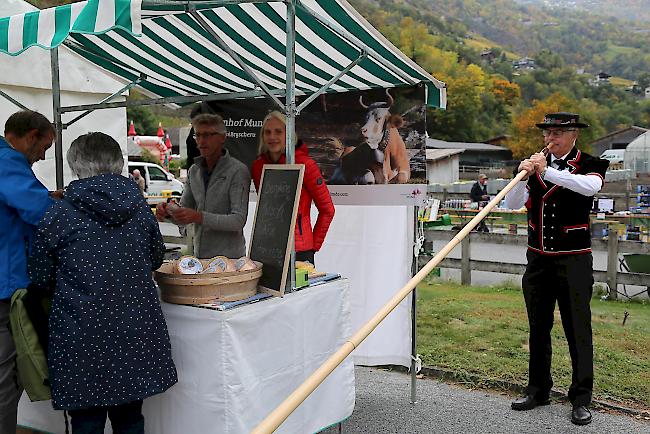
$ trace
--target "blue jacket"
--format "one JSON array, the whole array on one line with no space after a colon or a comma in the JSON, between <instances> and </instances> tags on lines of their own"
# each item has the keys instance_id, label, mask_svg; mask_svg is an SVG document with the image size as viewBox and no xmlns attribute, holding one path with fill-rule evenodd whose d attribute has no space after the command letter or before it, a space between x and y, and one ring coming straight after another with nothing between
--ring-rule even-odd
<instances>
[{"instance_id":1,"label":"blue jacket","mask_svg":"<svg viewBox=\"0 0 650 434\"><path fill-rule=\"evenodd\" d=\"M71 182L66 190L64 199L56 202L46 213L37 230L29 270L32 283L55 289L49 321L48 363L54 409L70 410L98 406L114 406L142 399L166 390L178 380L171 354L171 347L152 272L162 264L165 248L157 223L136 183L121 175L106 174Z\"/></svg>"},{"instance_id":2,"label":"blue jacket","mask_svg":"<svg viewBox=\"0 0 650 434\"><path fill-rule=\"evenodd\" d=\"M53 201L49 196L47 189L37 180L27 160L23 154L11 148L4 138L0 136L0 300L9 299L17 288L25 288L29 282L27 271L26 259L30 249L33 236L37 225Z\"/></svg>"}]
</instances>

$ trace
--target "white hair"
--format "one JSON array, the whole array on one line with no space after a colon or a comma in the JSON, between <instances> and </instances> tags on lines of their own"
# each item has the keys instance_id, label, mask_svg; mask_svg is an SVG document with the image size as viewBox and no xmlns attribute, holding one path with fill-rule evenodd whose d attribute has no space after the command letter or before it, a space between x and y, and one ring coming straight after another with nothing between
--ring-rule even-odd
<instances>
[{"instance_id":1,"label":"white hair","mask_svg":"<svg viewBox=\"0 0 650 434\"><path fill-rule=\"evenodd\" d=\"M86 178L108 173L117 174L121 174L124 165L124 161L119 144L109 135L99 132L93 132L80 136L72 142L71 146L67 153L67 160L71 169L79 179Z\"/></svg>"}]
</instances>

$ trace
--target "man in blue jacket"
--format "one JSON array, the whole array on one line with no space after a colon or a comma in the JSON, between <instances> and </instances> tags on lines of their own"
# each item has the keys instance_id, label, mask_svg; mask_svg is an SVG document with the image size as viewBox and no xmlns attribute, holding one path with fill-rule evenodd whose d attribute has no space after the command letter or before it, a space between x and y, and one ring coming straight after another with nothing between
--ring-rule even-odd
<instances>
[{"instance_id":1,"label":"man in blue jacket","mask_svg":"<svg viewBox=\"0 0 650 434\"><path fill-rule=\"evenodd\" d=\"M0 268L0 307L0 434L16 434L17 406L22 390L17 380L15 369L15 347L9 331L9 320L10 300L16 289L27 287L29 282L27 272L27 259L33 235L37 225L52 202L47 189L36 178L31 168L35 162L45 158L45 152L51 146L55 136L55 132L50 122L42 114L31 111L20 111L10 116L5 125L4 138L0 136Z\"/></svg>"}]
</instances>

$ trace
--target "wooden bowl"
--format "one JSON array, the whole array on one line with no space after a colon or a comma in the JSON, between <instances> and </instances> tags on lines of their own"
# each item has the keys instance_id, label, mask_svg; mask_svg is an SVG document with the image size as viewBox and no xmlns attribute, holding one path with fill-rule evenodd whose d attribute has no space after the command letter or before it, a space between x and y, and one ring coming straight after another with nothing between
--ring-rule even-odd
<instances>
[{"instance_id":1,"label":"wooden bowl","mask_svg":"<svg viewBox=\"0 0 650 434\"><path fill-rule=\"evenodd\" d=\"M163 264L154 274L154 278L160 288L162 300L169 303L189 305L208 303L219 301L236 301L245 299L257 293L257 285L262 273L262 263L255 261L257 266L254 270L217 273L195 274L178 274L175 270L175 261L170 261Z\"/></svg>"}]
</instances>

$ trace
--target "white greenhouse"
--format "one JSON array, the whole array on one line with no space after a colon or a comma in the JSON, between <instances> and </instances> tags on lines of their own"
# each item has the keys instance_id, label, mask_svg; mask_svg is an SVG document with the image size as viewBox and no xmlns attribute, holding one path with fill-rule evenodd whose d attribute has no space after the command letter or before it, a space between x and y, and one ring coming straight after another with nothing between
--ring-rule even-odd
<instances>
[{"instance_id":1,"label":"white greenhouse","mask_svg":"<svg viewBox=\"0 0 650 434\"><path fill-rule=\"evenodd\" d=\"M634 173L650 173L650 131L648 131L634 139L626 148L624 156L624 165L625 169L629 169Z\"/></svg>"}]
</instances>

